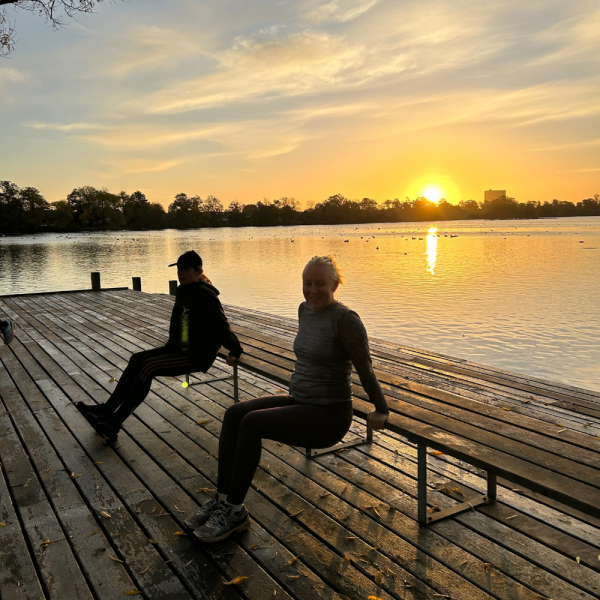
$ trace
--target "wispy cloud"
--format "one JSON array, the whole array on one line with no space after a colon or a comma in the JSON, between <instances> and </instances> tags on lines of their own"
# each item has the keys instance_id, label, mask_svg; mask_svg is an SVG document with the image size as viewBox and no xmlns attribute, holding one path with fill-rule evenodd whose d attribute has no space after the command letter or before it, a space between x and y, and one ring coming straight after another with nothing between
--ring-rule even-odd
<instances>
[{"instance_id":1,"label":"wispy cloud","mask_svg":"<svg viewBox=\"0 0 600 600\"><path fill-rule=\"evenodd\" d=\"M77 123L70 123L64 124L35 122L33 123L26 123L25 126L33 129L66 132L74 132L87 130L110 129L111 126L92 123L85 123L81 122Z\"/></svg>"},{"instance_id":2,"label":"wispy cloud","mask_svg":"<svg viewBox=\"0 0 600 600\"><path fill-rule=\"evenodd\" d=\"M596 168L584 168L572 169L556 171L559 173L581 173L592 172L596 172L600 171L600 167Z\"/></svg>"},{"instance_id":3,"label":"wispy cloud","mask_svg":"<svg viewBox=\"0 0 600 600\"><path fill-rule=\"evenodd\" d=\"M317 24L332 22L342 23L353 20L369 10L379 2L379 0L308 0L301 5L301 12L306 20L312 23Z\"/></svg>"}]
</instances>

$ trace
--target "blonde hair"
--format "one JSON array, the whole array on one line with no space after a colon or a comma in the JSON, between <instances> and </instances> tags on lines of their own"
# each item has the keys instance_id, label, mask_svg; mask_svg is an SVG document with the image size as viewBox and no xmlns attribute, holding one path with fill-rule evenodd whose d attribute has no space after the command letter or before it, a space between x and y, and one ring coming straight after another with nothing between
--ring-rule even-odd
<instances>
[{"instance_id":1,"label":"blonde hair","mask_svg":"<svg viewBox=\"0 0 600 600\"><path fill-rule=\"evenodd\" d=\"M315 256L310 259L305 268L311 265L323 266L327 268L331 274L334 282L338 282L343 285L344 283L344 277L338 264L334 257L330 255L324 256Z\"/></svg>"}]
</instances>

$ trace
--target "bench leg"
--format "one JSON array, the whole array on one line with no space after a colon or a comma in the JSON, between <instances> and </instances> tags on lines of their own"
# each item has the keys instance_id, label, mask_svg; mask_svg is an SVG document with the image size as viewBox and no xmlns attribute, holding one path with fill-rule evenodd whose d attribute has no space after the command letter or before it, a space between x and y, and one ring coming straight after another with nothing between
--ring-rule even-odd
<instances>
[{"instance_id":1,"label":"bench leg","mask_svg":"<svg viewBox=\"0 0 600 600\"><path fill-rule=\"evenodd\" d=\"M305 451L307 457L311 458L344 449L359 446L365 444L371 444L373 441L373 430L367 422L367 430L366 437L350 442L341 443L329 448L317 449L306 448Z\"/></svg>"},{"instance_id":2,"label":"bench leg","mask_svg":"<svg viewBox=\"0 0 600 600\"><path fill-rule=\"evenodd\" d=\"M487 472L487 494L479 496L446 509L432 513L428 513L427 502L427 447L425 443L418 443L418 522L422 525L427 525L471 509L474 510L475 506L492 503L496 500L497 494L497 477L495 473Z\"/></svg>"},{"instance_id":3,"label":"bench leg","mask_svg":"<svg viewBox=\"0 0 600 600\"><path fill-rule=\"evenodd\" d=\"M238 368L237 361L233 366L234 389L234 403L240 402L239 401L239 396L238 375Z\"/></svg>"}]
</instances>

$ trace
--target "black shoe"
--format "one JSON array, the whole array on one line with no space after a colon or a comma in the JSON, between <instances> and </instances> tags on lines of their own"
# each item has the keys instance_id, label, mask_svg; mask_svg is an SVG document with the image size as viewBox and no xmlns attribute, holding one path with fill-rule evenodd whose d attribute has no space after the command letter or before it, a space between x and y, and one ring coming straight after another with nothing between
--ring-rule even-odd
<instances>
[{"instance_id":1,"label":"black shoe","mask_svg":"<svg viewBox=\"0 0 600 600\"><path fill-rule=\"evenodd\" d=\"M95 423L90 423L99 435L104 439L105 443L109 445L115 442L121 429L121 425L106 420L102 420L98 419Z\"/></svg>"}]
</instances>

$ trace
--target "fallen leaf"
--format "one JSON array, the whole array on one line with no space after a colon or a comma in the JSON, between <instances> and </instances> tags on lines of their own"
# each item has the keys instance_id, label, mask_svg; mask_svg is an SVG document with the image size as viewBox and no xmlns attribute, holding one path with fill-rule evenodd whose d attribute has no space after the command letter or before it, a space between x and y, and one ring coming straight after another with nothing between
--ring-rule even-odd
<instances>
[{"instance_id":1,"label":"fallen leaf","mask_svg":"<svg viewBox=\"0 0 600 600\"><path fill-rule=\"evenodd\" d=\"M100 528L98 528L96 529L89 534L88 533L86 537L89 537L93 535L99 531L100 531Z\"/></svg>"},{"instance_id":2,"label":"fallen leaf","mask_svg":"<svg viewBox=\"0 0 600 600\"><path fill-rule=\"evenodd\" d=\"M580 558L578 555L576 558L576 561L579 565L580 563Z\"/></svg>"},{"instance_id":3,"label":"fallen leaf","mask_svg":"<svg viewBox=\"0 0 600 600\"><path fill-rule=\"evenodd\" d=\"M142 594L142 592L138 590L134 590L130 591L124 591L123 594L126 595L135 595Z\"/></svg>"},{"instance_id":4,"label":"fallen leaf","mask_svg":"<svg viewBox=\"0 0 600 600\"><path fill-rule=\"evenodd\" d=\"M105 511L101 511L100 514L105 517L110 518L112 518L110 514Z\"/></svg>"},{"instance_id":5,"label":"fallen leaf","mask_svg":"<svg viewBox=\"0 0 600 600\"><path fill-rule=\"evenodd\" d=\"M343 560L350 564L351 564L351 562L350 558L346 555L344 555Z\"/></svg>"},{"instance_id":6,"label":"fallen leaf","mask_svg":"<svg viewBox=\"0 0 600 600\"><path fill-rule=\"evenodd\" d=\"M115 562L123 563L125 562L111 555L108 555L111 560Z\"/></svg>"},{"instance_id":7,"label":"fallen leaf","mask_svg":"<svg viewBox=\"0 0 600 600\"><path fill-rule=\"evenodd\" d=\"M380 571L376 574L375 579L375 581L378 586L381 586L383 575L381 571Z\"/></svg>"},{"instance_id":8,"label":"fallen leaf","mask_svg":"<svg viewBox=\"0 0 600 600\"><path fill-rule=\"evenodd\" d=\"M215 488L200 488L198 491L210 493L214 492L217 489Z\"/></svg>"},{"instance_id":9,"label":"fallen leaf","mask_svg":"<svg viewBox=\"0 0 600 600\"><path fill-rule=\"evenodd\" d=\"M109 379L109 382L114 382L115 380L115 378L113 377Z\"/></svg>"},{"instance_id":10,"label":"fallen leaf","mask_svg":"<svg viewBox=\"0 0 600 600\"><path fill-rule=\"evenodd\" d=\"M187 562L185 566L187 567L196 559L191 559L191 560Z\"/></svg>"},{"instance_id":11,"label":"fallen leaf","mask_svg":"<svg viewBox=\"0 0 600 600\"><path fill-rule=\"evenodd\" d=\"M508 411L512 410L511 409L507 407L504 407L503 405L502 409Z\"/></svg>"},{"instance_id":12,"label":"fallen leaf","mask_svg":"<svg viewBox=\"0 0 600 600\"><path fill-rule=\"evenodd\" d=\"M230 581L225 583L224 585L237 585L248 579L248 577L246 576L239 576L241 577L237 577Z\"/></svg>"},{"instance_id":13,"label":"fallen leaf","mask_svg":"<svg viewBox=\"0 0 600 600\"><path fill-rule=\"evenodd\" d=\"M7 525L4 523L0 522L0 527L4 527Z\"/></svg>"},{"instance_id":14,"label":"fallen leaf","mask_svg":"<svg viewBox=\"0 0 600 600\"><path fill-rule=\"evenodd\" d=\"M153 544L158 544L158 542L153 538L149 538L148 541Z\"/></svg>"},{"instance_id":15,"label":"fallen leaf","mask_svg":"<svg viewBox=\"0 0 600 600\"><path fill-rule=\"evenodd\" d=\"M436 450L428 453L428 454L433 456L442 455L443 453L442 451Z\"/></svg>"},{"instance_id":16,"label":"fallen leaf","mask_svg":"<svg viewBox=\"0 0 600 600\"><path fill-rule=\"evenodd\" d=\"M463 492L459 489L460 488L455 487L452 489L457 493L462 496L464 496Z\"/></svg>"},{"instance_id":17,"label":"fallen leaf","mask_svg":"<svg viewBox=\"0 0 600 600\"><path fill-rule=\"evenodd\" d=\"M201 425L209 423L213 420L211 419L207 420L204 420L196 422L197 425Z\"/></svg>"},{"instance_id":18,"label":"fallen leaf","mask_svg":"<svg viewBox=\"0 0 600 600\"><path fill-rule=\"evenodd\" d=\"M174 533L176 534L174 535L178 535L183 536L188 535L182 531L178 531Z\"/></svg>"},{"instance_id":19,"label":"fallen leaf","mask_svg":"<svg viewBox=\"0 0 600 600\"><path fill-rule=\"evenodd\" d=\"M367 600L381 600L381 599L375 596L371 595L372 596L368 596Z\"/></svg>"},{"instance_id":20,"label":"fallen leaf","mask_svg":"<svg viewBox=\"0 0 600 600\"><path fill-rule=\"evenodd\" d=\"M138 573L140 574L146 574L144 573L148 572L149 568L149 566L147 567L143 570Z\"/></svg>"},{"instance_id":21,"label":"fallen leaf","mask_svg":"<svg viewBox=\"0 0 600 600\"><path fill-rule=\"evenodd\" d=\"M300 555L297 556L292 558L285 566L287 567L291 565L298 559Z\"/></svg>"},{"instance_id":22,"label":"fallen leaf","mask_svg":"<svg viewBox=\"0 0 600 600\"><path fill-rule=\"evenodd\" d=\"M293 579L297 579L301 576L297 575L287 575L287 578Z\"/></svg>"}]
</instances>

